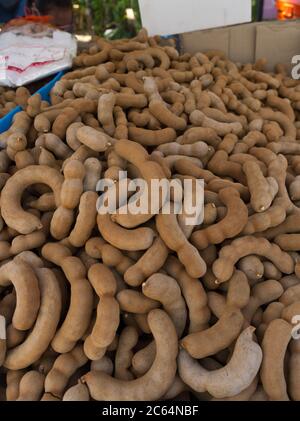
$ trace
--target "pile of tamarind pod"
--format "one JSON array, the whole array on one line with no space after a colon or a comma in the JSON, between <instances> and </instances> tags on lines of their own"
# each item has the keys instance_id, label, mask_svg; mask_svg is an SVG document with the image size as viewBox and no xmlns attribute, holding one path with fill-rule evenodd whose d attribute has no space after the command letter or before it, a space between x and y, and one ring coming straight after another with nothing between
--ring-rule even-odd
<instances>
[{"instance_id":1,"label":"pile of tamarind pod","mask_svg":"<svg viewBox=\"0 0 300 421\"><path fill-rule=\"evenodd\" d=\"M4 116L10 111L17 106L15 99L16 94L14 90L12 89L8 89L4 87L0 86L0 119Z\"/></svg>"},{"instance_id":2,"label":"pile of tamarind pod","mask_svg":"<svg viewBox=\"0 0 300 421\"><path fill-rule=\"evenodd\" d=\"M20 105L23 109L27 106L27 102L31 95L28 89L24 87L20 87L15 90L11 88L7 88L0 85L0 118L4 117L8 113L16 107Z\"/></svg>"},{"instance_id":3,"label":"pile of tamarind pod","mask_svg":"<svg viewBox=\"0 0 300 421\"><path fill-rule=\"evenodd\" d=\"M10 129L0 136L1 229L0 234L0 400L166 400L170 399L229 400L300 400L300 341L294 333L294 317L300 313L300 82L290 78L283 66L278 65L273 73L265 72L265 60L245 65L235 64L219 51L180 54L172 45L162 46L158 37L149 37L144 29L133 40L109 41L100 38L86 51L75 58L73 70L56 83L51 93L51 104L43 103L39 95L26 98ZM137 176L150 183L152 179L204 180L204 222L196 226L187 225L186 214L135 215L121 211L113 215L96 213L97 183L100 178L111 178L119 190ZM122 171L127 171L127 178L119 178Z\"/></svg>"}]
</instances>

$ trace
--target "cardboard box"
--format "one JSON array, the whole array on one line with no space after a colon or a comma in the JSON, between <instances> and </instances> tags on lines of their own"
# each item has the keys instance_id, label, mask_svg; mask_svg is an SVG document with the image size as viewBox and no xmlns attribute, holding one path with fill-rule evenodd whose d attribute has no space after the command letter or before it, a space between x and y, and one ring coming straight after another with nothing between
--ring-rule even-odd
<instances>
[{"instance_id":1,"label":"cardboard box","mask_svg":"<svg viewBox=\"0 0 300 421\"><path fill-rule=\"evenodd\" d=\"M257 22L214 29L190 32L180 35L180 42L182 51L194 53L198 51L206 51L210 49L216 49L224 51L231 60L242 63L253 63L260 58L265 57L268 62L268 70L273 70L275 64L279 63L283 63L291 67L292 58L297 55L300 55L300 19L293 21L283 21Z\"/></svg>"},{"instance_id":2,"label":"cardboard box","mask_svg":"<svg viewBox=\"0 0 300 421\"><path fill-rule=\"evenodd\" d=\"M250 22L252 13L251 4L251 0L157 0L139 0L140 9L143 26L146 27L150 35L165 35L178 34L190 31L236 24L244 22Z\"/></svg>"}]
</instances>

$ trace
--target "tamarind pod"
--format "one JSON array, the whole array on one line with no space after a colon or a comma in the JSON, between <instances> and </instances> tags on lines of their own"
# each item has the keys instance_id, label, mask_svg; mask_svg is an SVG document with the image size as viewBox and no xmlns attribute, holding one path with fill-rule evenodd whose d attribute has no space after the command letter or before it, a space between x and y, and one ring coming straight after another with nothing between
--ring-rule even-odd
<instances>
[{"instance_id":1,"label":"tamarind pod","mask_svg":"<svg viewBox=\"0 0 300 421\"><path fill-rule=\"evenodd\" d=\"M274 301L269 304L268 305L263 313L261 323L258 327L257 331L257 335L261 343L266 330L271 321L272 321L279 318L283 318L282 315L285 309L284 305L278 301ZM287 320L288 321L292 319Z\"/></svg>"},{"instance_id":2,"label":"tamarind pod","mask_svg":"<svg viewBox=\"0 0 300 421\"><path fill-rule=\"evenodd\" d=\"M291 141L280 141L278 142L272 142L268 143L267 148L269 149L273 152L277 154L281 153L282 154L286 155L288 154L292 154L299 155L300 151L299 144Z\"/></svg>"},{"instance_id":3,"label":"tamarind pod","mask_svg":"<svg viewBox=\"0 0 300 421\"><path fill-rule=\"evenodd\" d=\"M173 142L166 144L158 146L157 150L161 151L164 155L170 155L177 154L182 155L193 156L199 158L206 156L209 151L209 148L206 143L200 141L190 145L181 145L177 142Z\"/></svg>"},{"instance_id":4,"label":"tamarind pod","mask_svg":"<svg viewBox=\"0 0 300 421\"><path fill-rule=\"evenodd\" d=\"M208 329L189 334L181 340L181 345L193 358L204 358L214 354L228 347L234 341L241 331L244 320L244 317L239 309L228 307L223 313L217 323Z\"/></svg>"},{"instance_id":5,"label":"tamarind pod","mask_svg":"<svg viewBox=\"0 0 300 421\"><path fill-rule=\"evenodd\" d=\"M72 149L69 148L59 137L52 133L48 133L40 135L36 140L35 143L36 148L37 147L41 147L51 152L58 158L63 159L67 159L72 153Z\"/></svg>"},{"instance_id":6,"label":"tamarind pod","mask_svg":"<svg viewBox=\"0 0 300 421\"><path fill-rule=\"evenodd\" d=\"M115 132L115 125L113 115L113 110L115 105L116 99L115 94L111 92L110 93L101 95L99 98L98 103L98 119L103 127L105 132L110 136L113 136Z\"/></svg>"},{"instance_id":7,"label":"tamarind pod","mask_svg":"<svg viewBox=\"0 0 300 421\"><path fill-rule=\"evenodd\" d=\"M219 136L224 136L230 133L235 133L233 134L239 135L243 130L241 123L236 121L231 123L220 122L211 118L207 117L203 112L199 110L195 110L190 114L190 119L193 125L198 126L212 128L216 131Z\"/></svg>"},{"instance_id":8,"label":"tamarind pod","mask_svg":"<svg viewBox=\"0 0 300 421\"><path fill-rule=\"evenodd\" d=\"M32 327L37 317L40 304L40 293L37 279L31 267L27 263L11 261L0 267L0 286L6 286L11 283L15 286L17 301L12 321L14 326L15 327L20 330L27 330Z\"/></svg>"},{"instance_id":9,"label":"tamarind pod","mask_svg":"<svg viewBox=\"0 0 300 421\"><path fill-rule=\"evenodd\" d=\"M143 376L135 380L127 381L116 379L101 372L92 371L83 376L82 381L86 383L90 391L91 396L98 400L156 400L163 396L167 391L174 380L176 369L177 345L177 337L175 329L169 317L164 311L156 309L151 311L148 316L148 321L156 343L156 356L153 364L148 372ZM106 388L101 387L104 381ZM149 387L143 387L146 383ZM160 373L158 377L156 373Z\"/></svg>"},{"instance_id":10,"label":"tamarind pod","mask_svg":"<svg viewBox=\"0 0 300 421\"><path fill-rule=\"evenodd\" d=\"M218 282L222 283L229 279L232 276L234 264L241 258L250 254L254 254L263 256L270 260L281 272L289 274L293 272L294 268L294 263L292 258L287 253L282 251L279 246L270 242L264 238L257 238L250 236L244 236L246 237L241 237L232 241L230 245L223 247L219 253L219 258L214 263L212 268Z\"/></svg>"},{"instance_id":11,"label":"tamarind pod","mask_svg":"<svg viewBox=\"0 0 300 421\"><path fill-rule=\"evenodd\" d=\"M183 382L178 375L176 375L174 381L167 392L166 393L162 398L162 400L170 400L175 399L179 396L184 392L187 391L187 387Z\"/></svg>"},{"instance_id":12,"label":"tamarind pod","mask_svg":"<svg viewBox=\"0 0 300 421\"><path fill-rule=\"evenodd\" d=\"M300 177L298 176L295 177L295 178L289 185L288 191L292 201L299 200L300 198L299 183Z\"/></svg>"},{"instance_id":13,"label":"tamarind pod","mask_svg":"<svg viewBox=\"0 0 300 421\"><path fill-rule=\"evenodd\" d=\"M260 116L264 119L278 122L284 131L285 135L293 140L296 140L296 128L293 123L286 115L279 111L273 111L272 109L266 108L262 108L259 112Z\"/></svg>"},{"instance_id":14,"label":"tamarind pod","mask_svg":"<svg viewBox=\"0 0 300 421\"><path fill-rule=\"evenodd\" d=\"M64 394L62 400L65 401L89 401L90 397L89 392L87 386L79 382L78 384L69 388Z\"/></svg>"},{"instance_id":15,"label":"tamarind pod","mask_svg":"<svg viewBox=\"0 0 300 421\"><path fill-rule=\"evenodd\" d=\"M270 207L274 197L274 195L268 179L264 177L257 163L253 161L246 161L243 166L243 171L245 172L250 193L251 197L251 205L253 209L257 212L261 212L266 210ZM277 185L277 182L273 177L272 179ZM278 190L278 185L276 190L276 194Z\"/></svg>"},{"instance_id":16,"label":"tamarind pod","mask_svg":"<svg viewBox=\"0 0 300 421\"><path fill-rule=\"evenodd\" d=\"M298 251L300 248L299 243L300 235L298 234L280 234L275 237L273 241L277 244L278 244L280 248L286 251Z\"/></svg>"},{"instance_id":17,"label":"tamarind pod","mask_svg":"<svg viewBox=\"0 0 300 421\"><path fill-rule=\"evenodd\" d=\"M88 358L92 360L96 360L100 358L105 354L106 348L113 340L115 336L120 320L119 321L120 313L119 305L114 297L104 294L100 299L100 301L97 307L97 317L93 329L91 333L86 339L84 345L84 351Z\"/></svg>"},{"instance_id":18,"label":"tamarind pod","mask_svg":"<svg viewBox=\"0 0 300 421\"><path fill-rule=\"evenodd\" d=\"M28 234L43 227L40 220L34 215L23 210L21 206L21 197L25 189L32 184L41 183L48 185L53 191L55 197L55 201L58 207L60 203L60 195L63 178L61 174L55 169L45 166L32 165L20 170L8 179L1 193L1 213L3 218L8 226L15 229L22 234Z\"/></svg>"},{"instance_id":19,"label":"tamarind pod","mask_svg":"<svg viewBox=\"0 0 300 421\"><path fill-rule=\"evenodd\" d=\"M295 233L299 232L299 228L300 216L297 212L296 214L292 214L287 216L286 219L276 226L272 227L268 229L263 233L264 237L270 240L281 234Z\"/></svg>"},{"instance_id":20,"label":"tamarind pod","mask_svg":"<svg viewBox=\"0 0 300 421\"><path fill-rule=\"evenodd\" d=\"M129 71L128 74L125 75L125 83L127 87L132 88L135 92L137 94L145 94L145 93L142 81L138 80L140 79L136 77L136 73L133 71Z\"/></svg>"},{"instance_id":21,"label":"tamarind pod","mask_svg":"<svg viewBox=\"0 0 300 421\"><path fill-rule=\"evenodd\" d=\"M84 365L88 360L84 353L81 345L77 345L69 352L65 353L58 356L54 363L52 368L47 375L45 379L45 392L50 394L55 397L61 399L63 395L71 375L75 373L77 369Z\"/></svg>"},{"instance_id":22,"label":"tamarind pod","mask_svg":"<svg viewBox=\"0 0 300 421\"><path fill-rule=\"evenodd\" d=\"M119 303L121 310L131 313L146 314L153 309L159 307L159 301L151 299L147 297L141 293L137 291L129 289L124 289L117 294L117 299Z\"/></svg>"},{"instance_id":23,"label":"tamarind pod","mask_svg":"<svg viewBox=\"0 0 300 421\"><path fill-rule=\"evenodd\" d=\"M60 328L56 333L51 344L54 350L58 352L67 352L72 349L75 344L82 336L86 330L90 321L92 310L93 293L90 285L86 278L86 269L78 258L71 256L63 260L61 265L66 277L71 285L71 296L70 307L63 323ZM42 252L43 254L44 249L43 247Z\"/></svg>"},{"instance_id":24,"label":"tamarind pod","mask_svg":"<svg viewBox=\"0 0 300 421\"><path fill-rule=\"evenodd\" d=\"M283 223L286 219L286 212L282 198L276 198L270 208L263 212L253 214L249 216L248 221L242 232L243 235L248 235L256 233L263 233L262 235L266 238L270 238L267 233L274 227L274 230Z\"/></svg>"},{"instance_id":25,"label":"tamarind pod","mask_svg":"<svg viewBox=\"0 0 300 421\"><path fill-rule=\"evenodd\" d=\"M295 90L295 88L291 87L287 87L283 85L281 85L279 89L279 91L280 95L284 98L289 98L291 101L296 102L300 100L300 96L299 91Z\"/></svg>"},{"instance_id":26,"label":"tamarind pod","mask_svg":"<svg viewBox=\"0 0 300 421\"><path fill-rule=\"evenodd\" d=\"M255 284L263 277L264 273L264 265L260 259L257 256L253 255L249 255L240 259L238 263L238 269L244 273L247 277L248 280L250 281L251 285ZM271 262L266 262L269 263Z\"/></svg>"},{"instance_id":27,"label":"tamarind pod","mask_svg":"<svg viewBox=\"0 0 300 421\"><path fill-rule=\"evenodd\" d=\"M239 393L231 397L223 398L213 398L212 401L249 401L257 389L258 381L257 375L250 385L245 389Z\"/></svg>"},{"instance_id":28,"label":"tamarind pod","mask_svg":"<svg viewBox=\"0 0 300 421\"><path fill-rule=\"evenodd\" d=\"M132 360L132 366L134 373L137 377L141 377L143 375L149 370L152 365L154 361L156 352L156 348L155 341L153 340L146 346L134 354Z\"/></svg>"},{"instance_id":29,"label":"tamarind pod","mask_svg":"<svg viewBox=\"0 0 300 421\"><path fill-rule=\"evenodd\" d=\"M300 288L298 283L294 282L296 283L292 282L294 283L293 285L289 285L282 295L280 296L279 301L285 305L286 306L298 301L299 299ZM292 280L295 281L295 280L296 279Z\"/></svg>"},{"instance_id":30,"label":"tamarind pod","mask_svg":"<svg viewBox=\"0 0 300 421\"><path fill-rule=\"evenodd\" d=\"M120 335L118 346L115 358L115 378L123 380L133 380L134 377L130 371L130 368L132 364L132 360L133 354L132 350L136 345L138 341L138 333L136 329L131 326L126 326L122 331Z\"/></svg>"},{"instance_id":31,"label":"tamarind pod","mask_svg":"<svg viewBox=\"0 0 300 421\"><path fill-rule=\"evenodd\" d=\"M52 271L45 268L35 270L37 274L41 293L41 303L38 315L34 327L28 335L24 342L14 348L8 350L4 364L5 367L12 370L18 370L29 366L41 357L48 347L55 333L60 318L61 308L61 292L56 278ZM51 312L51 317L48 316Z\"/></svg>"},{"instance_id":32,"label":"tamarind pod","mask_svg":"<svg viewBox=\"0 0 300 421\"><path fill-rule=\"evenodd\" d=\"M128 268L124 274L124 279L126 283L132 286L136 286L141 285L143 281L154 273L159 271L164 264L167 258L169 253L168 249L160 237L159 236L154 239L152 244L139 260Z\"/></svg>"},{"instance_id":33,"label":"tamarind pod","mask_svg":"<svg viewBox=\"0 0 300 421\"><path fill-rule=\"evenodd\" d=\"M226 300L226 305L241 309L245 308L249 302L250 296L250 289L247 277L242 271L236 270L231 278L230 277L229 283Z\"/></svg>"},{"instance_id":34,"label":"tamarind pod","mask_svg":"<svg viewBox=\"0 0 300 421\"><path fill-rule=\"evenodd\" d=\"M9 370L8 368L6 375L6 385L7 383L6 392L6 400L9 401L14 401L18 398L19 392L19 388L20 382L25 373L25 370Z\"/></svg>"},{"instance_id":35,"label":"tamarind pod","mask_svg":"<svg viewBox=\"0 0 300 421\"><path fill-rule=\"evenodd\" d=\"M204 183L208 183L213 180L218 179L218 177L214 175L211 171L203 169L190 162L189 160L183 157L182 158L182 159L177 160L174 165L176 171L177 171L181 174L185 175L189 175L198 178L204 179Z\"/></svg>"},{"instance_id":36,"label":"tamarind pod","mask_svg":"<svg viewBox=\"0 0 300 421\"><path fill-rule=\"evenodd\" d=\"M204 229L196 231L192 234L191 239L192 244L200 250L206 248L210 244L217 244L223 242L225 238L229 238L234 237L242 231L246 224L248 219L248 211L246 206L239 196L239 193L234 189L229 187L224 189L220 190L219 195L220 200L224 203L227 208L226 216L219 222Z\"/></svg>"},{"instance_id":37,"label":"tamarind pod","mask_svg":"<svg viewBox=\"0 0 300 421\"><path fill-rule=\"evenodd\" d=\"M29 207L42 211L50 211L55 209L56 207L54 194L52 192L50 193L46 193L42 195L37 199L33 200L30 200L28 203Z\"/></svg>"},{"instance_id":38,"label":"tamarind pod","mask_svg":"<svg viewBox=\"0 0 300 421\"><path fill-rule=\"evenodd\" d=\"M173 256L169 256L166 261L164 267L169 275L176 279L180 287L188 308L189 316L189 332L191 333L203 330L207 325L210 316L210 312L207 303L207 295L201 283L198 279L190 277L180 262Z\"/></svg>"},{"instance_id":39,"label":"tamarind pod","mask_svg":"<svg viewBox=\"0 0 300 421\"><path fill-rule=\"evenodd\" d=\"M102 168L102 164L97 158L91 157L89 158L88 158L84 161L85 173L83 188L84 191L92 191L92 192L96 191L98 181L100 180L101 176Z\"/></svg>"},{"instance_id":40,"label":"tamarind pod","mask_svg":"<svg viewBox=\"0 0 300 421\"><path fill-rule=\"evenodd\" d=\"M11 323L14 313L16 305L16 291L14 288L13 291L9 293L2 298L0 302L0 314L5 317L7 326L10 322Z\"/></svg>"},{"instance_id":41,"label":"tamarind pod","mask_svg":"<svg viewBox=\"0 0 300 421\"><path fill-rule=\"evenodd\" d=\"M69 240L71 244L75 247L80 247L84 246L86 242L90 237L91 233L93 229L96 224L96 215L97 213L96 204L98 197L97 192L87 191L82 194L80 198L79 207L79 212L74 226L72 230L69 235Z\"/></svg>"},{"instance_id":42,"label":"tamarind pod","mask_svg":"<svg viewBox=\"0 0 300 421\"><path fill-rule=\"evenodd\" d=\"M91 370L94 371L101 371L106 373L110 375L112 375L112 374L114 370L114 366L112 361L109 357L105 356L98 360L91 361Z\"/></svg>"},{"instance_id":43,"label":"tamarind pod","mask_svg":"<svg viewBox=\"0 0 300 421\"><path fill-rule=\"evenodd\" d=\"M265 391L270 399L275 400L289 400L284 372L284 357L289 343L291 339L291 332L292 328L290 324L281 319L276 319L271 322L267 328L262 342L263 358L261 370L261 380Z\"/></svg>"},{"instance_id":44,"label":"tamarind pod","mask_svg":"<svg viewBox=\"0 0 300 421\"><path fill-rule=\"evenodd\" d=\"M279 188L278 193L278 197L281 197L284 201L284 205L288 213L291 213L293 210L298 212L298 208L294 205L289 196L286 186L286 178L287 162L286 158L282 155L278 155L277 158L272 161L269 165L268 172L269 170L269 176L274 177L277 182Z\"/></svg>"},{"instance_id":45,"label":"tamarind pod","mask_svg":"<svg viewBox=\"0 0 300 421\"><path fill-rule=\"evenodd\" d=\"M19 393L17 401L39 401L43 393L45 376L41 373L35 370L31 370L24 374L20 382L19 387Z\"/></svg>"},{"instance_id":46,"label":"tamarind pod","mask_svg":"<svg viewBox=\"0 0 300 421\"><path fill-rule=\"evenodd\" d=\"M61 81L63 81L64 82L69 80L70 79L77 79L85 76L94 75L97 67L95 66L91 66L81 69L73 70L73 71L66 73L62 76Z\"/></svg>"},{"instance_id":47,"label":"tamarind pod","mask_svg":"<svg viewBox=\"0 0 300 421\"><path fill-rule=\"evenodd\" d=\"M290 304L286 306L282 303L278 303L281 309L281 313L280 314L277 318L281 318L288 322L290 322L294 316L299 314L300 304L300 302L299 301L295 301Z\"/></svg>"},{"instance_id":48,"label":"tamarind pod","mask_svg":"<svg viewBox=\"0 0 300 421\"><path fill-rule=\"evenodd\" d=\"M34 121L34 128L35 128L37 132L43 133L47 133L51 130L51 126L53 122L61 112L61 110L59 109L50 109L42 112L35 116Z\"/></svg>"},{"instance_id":49,"label":"tamarind pod","mask_svg":"<svg viewBox=\"0 0 300 421\"><path fill-rule=\"evenodd\" d=\"M128 132L130 140L137 142L145 146L155 146L167 143L172 142L176 139L176 131L172 128L166 128L159 130L151 130L138 127L129 127Z\"/></svg>"},{"instance_id":50,"label":"tamarind pod","mask_svg":"<svg viewBox=\"0 0 300 421\"><path fill-rule=\"evenodd\" d=\"M69 125L66 131L66 142L69 147L74 151L76 151L81 145L81 141L80 143L76 136L77 130L81 127L82 127L85 125L81 122L74 122Z\"/></svg>"},{"instance_id":51,"label":"tamarind pod","mask_svg":"<svg viewBox=\"0 0 300 421\"><path fill-rule=\"evenodd\" d=\"M115 152L123 158L135 165L137 168L148 187L147 194L147 208L148 212L144 212L136 214L131 212L127 204L120 207L117 213L113 214L111 218L113 222L116 222L123 227L128 228L132 228L140 225L153 217L153 209L157 212L164 204L167 199L167 193L166 189L162 189L158 196L153 198L151 191L151 183L155 180L160 183L166 182L164 171L159 164L150 160L150 157L144 147L137 143L131 141L123 140L115 145Z\"/></svg>"},{"instance_id":52,"label":"tamarind pod","mask_svg":"<svg viewBox=\"0 0 300 421\"><path fill-rule=\"evenodd\" d=\"M58 115L55 119L52 126L52 132L61 139L65 138L67 128L71 123L75 121L79 114L79 112L75 109L71 107L68 107L64 108L63 112Z\"/></svg>"},{"instance_id":53,"label":"tamarind pod","mask_svg":"<svg viewBox=\"0 0 300 421\"><path fill-rule=\"evenodd\" d=\"M245 175L243 173L242 167L239 163L235 162L229 161L227 152L223 150L218 150L210 160L207 166L208 169L218 176L225 177L230 177L239 182L246 185L245 179Z\"/></svg>"},{"instance_id":54,"label":"tamarind pod","mask_svg":"<svg viewBox=\"0 0 300 421\"><path fill-rule=\"evenodd\" d=\"M175 279L163 274L156 273L152 275L143 283L142 288L143 294L147 297L161 302L165 311L169 314L173 322L179 338L181 336L185 328L187 316L186 305L184 300L182 296L180 287Z\"/></svg>"},{"instance_id":55,"label":"tamarind pod","mask_svg":"<svg viewBox=\"0 0 300 421\"><path fill-rule=\"evenodd\" d=\"M112 145L115 141L115 140L106 134L99 131L91 127L87 126L83 126L78 129L76 133L77 139L83 144L94 151L98 152L102 152L108 149L108 147Z\"/></svg>"},{"instance_id":56,"label":"tamarind pod","mask_svg":"<svg viewBox=\"0 0 300 421\"><path fill-rule=\"evenodd\" d=\"M134 108L144 108L146 107L148 102L146 96L143 94L137 94L133 95L125 93L117 93L116 96L116 104L124 109L133 107Z\"/></svg>"},{"instance_id":57,"label":"tamarind pod","mask_svg":"<svg viewBox=\"0 0 300 421\"><path fill-rule=\"evenodd\" d=\"M40 401L59 401L62 400L58 398L53 396L51 393L44 393Z\"/></svg>"},{"instance_id":58,"label":"tamarind pod","mask_svg":"<svg viewBox=\"0 0 300 421\"><path fill-rule=\"evenodd\" d=\"M151 113L155 117L162 123L168 127L177 130L185 130L185 129L187 125L186 121L181 117L178 117L167 108L162 101L156 100L152 100L149 104L149 109Z\"/></svg>"},{"instance_id":59,"label":"tamarind pod","mask_svg":"<svg viewBox=\"0 0 300 421\"><path fill-rule=\"evenodd\" d=\"M296 339L292 339L290 346L291 355L290 356L289 366L288 385L288 390L291 397L291 399L296 400L294 401L299 401L299 347L299 343Z\"/></svg>"},{"instance_id":60,"label":"tamarind pod","mask_svg":"<svg viewBox=\"0 0 300 421\"><path fill-rule=\"evenodd\" d=\"M153 241L154 237L154 231L150 228L144 227L131 230L126 229L121 227L115 223L111 220L111 216L107 214L103 215L98 214L97 219L98 228L103 238L109 243L118 249L131 251L138 250L143 250L148 249L151 245Z\"/></svg>"},{"instance_id":61,"label":"tamarind pod","mask_svg":"<svg viewBox=\"0 0 300 421\"><path fill-rule=\"evenodd\" d=\"M214 147L214 148L218 147L219 144L221 140L216 131L212 128L196 127L192 127L184 132L183 138L182 140L182 144L192 144L199 141L202 141Z\"/></svg>"},{"instance_id":62,"label":"tamarind pod","mask_svg":"<svg viewBox=\"0 0 300 421\"><path fill-rule=\"evenodd\" d=\"M262 351L260 347L252 338L255 328L251 326L244 330L238 338L231 358L225 367L211 371L205 369L184 350L180 351L179 356L179 374L185 383L192 387L192 389L201 392L207 391L213 396L217 398L224 398L234 396L246 389L252 383L256 376L260 367L262 359Z\"/></svg>"},{"instance_id":63,"label":"tamarind pod","mask_svg":"<svg viewBox=\"0 0 300 421\"><path fill-rule=\"evenodd\" d=\"M95 291L100 299L97 309L96 321L90 334L85 340L84 345L84 352L90 358L88 359L97 360L103 356L107 347L113 342L119 323L119 305L114 296L117 290L117 285L116 280L111 270L102 264L95 264L90 267L88 274L88 277Z\"/></svg>"},{"instance_id":64,"label":"tamarind pod","mask_svg":"<svg viewBox=\"0 0 300 421\"><path fill-rule=\"evenodd\" d=\"M259 307L275 300L282 296L283 292L283 288L279 282L274 280L267 280L262 282L257 283L252 289L250 299L247 305L243 310L243 314L246 320L251 323L255 313Z\"/></svg>"},{"instance_id":65,"label":"tamarind pod","mask_svg":"<svg viewBox=\"0 0 300 421\"><path fill-rule=\"evenodd\" d=\"M85 55L77 57L76 59L81 61L82 59L82 64L86 67L96 66L107 61L108 59L109 52L111 47L107 45L99 52L95 54L91 55ZM75 59L75 63L76 65L76 61Z\"/></svg>"},{"instance_id":66,"label":"tamarind pod","mask_svg":"<svg viewBox=\"0 0 300 421\"><path fill-rule=\"evenodd\" d=\"M282 274L276 267L273 263L266 261L264 263L263 261L264 271L265 277L268 279L273 279L278 280L282 278Z\"/></svg>"},{"instance_id":67,"label":"tamarind pod","mask_svg":"<svg viewBox=\"0 0 300 421\"><path fill-rule=\"evenodd\" d=\"M96 259L102 259L104 264L110 267L115 267L118 272L123 275L129 267L133 265L134 261L130 258L126 256L118 249L105 242L98 237L97 238L93 237L95 238L91 238L86 242L85 249L88 255Z\"/></svg>"},{"instance_id":68,"label":"tamarind pod","mask_svg":"<svg viewBox=\"0 0 300 421\"><path fill-rule=\"evenodd\" d=\"M10 325L8 325L6 330L7 342L7 349L9 349L13 348L21 343L25 340L26 336L26 331L22 331L15 328L14 327L11 323Z\"/></svg>"},{"instance_id":69,"label":"tamarind pod","mask_svg":"<svg viewBox=\"0 0 300 421\"><path fill-rule=\"evenodd\" d=\"M204 261L195 247L190 243L188 241L180 228L175 214L160 214L156 216L156 226L159 233L162 239L168 248L177 252L179 260L183 263L186 269L190 276L197 278L203 276L206 271L206 265Z\"/></svg>"}]
</instances>

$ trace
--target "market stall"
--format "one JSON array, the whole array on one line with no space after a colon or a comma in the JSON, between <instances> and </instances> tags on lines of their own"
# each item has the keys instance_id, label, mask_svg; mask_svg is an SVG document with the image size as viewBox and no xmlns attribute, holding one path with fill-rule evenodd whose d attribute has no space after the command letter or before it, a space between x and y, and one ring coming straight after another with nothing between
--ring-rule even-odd
<instances>
[{"instance_id":1,"label":"market stall","mask_svg":"<svg viewBox=\"0 0 300 421\"><path fill-rule=\"evenodd\" d=\"M143 27L131 38L114 38L111 32L78 34L89 38L77 45L75 34L68 33L38 18L25 18L20 25L7 26L0 36L3 64L0 73L0 200L0 401L95 401L107 403L122 401L123 409L142 401L141 414L146 415L147 405L156 402L160 415L180 415L173 403L184 402L183 408L194 405L198 412L206 401L300 401L300 48L299 1L273 3L277 21L252 21L252 7L263 17L265 2L210 0L211 6L197 0L174 1L139 1ZM127 2L123 19L140 19ZM122 415L117 404L109 409L109 415ZM126 28L135 31L139 24L131 22Z\"/></svg>"}]
</instances>

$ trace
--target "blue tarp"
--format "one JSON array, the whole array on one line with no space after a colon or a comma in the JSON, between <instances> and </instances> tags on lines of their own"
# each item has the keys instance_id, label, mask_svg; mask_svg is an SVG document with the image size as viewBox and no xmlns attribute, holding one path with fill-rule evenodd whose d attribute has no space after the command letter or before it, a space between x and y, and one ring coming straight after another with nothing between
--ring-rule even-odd
<instances>
[{"instance_id":1,"label":"blue tarp","mask_svg":"<svg viewBox=\"0 0 300 421\"><path fill-rule=\"evenodd\" d=\"M50 101L50 97L49 96L51 90L55 83L61 78L64 73L65 72L61 71L49 82L44 86L38 90L35 94L38 93L42 96L42 100L49 101ZM1 119L0 120L0 133L2 133L7 130L8 130L12 123L12 120L15 114L23 110L20 106L19 106L12 110Z\"/></svg>"}]
</instances>

